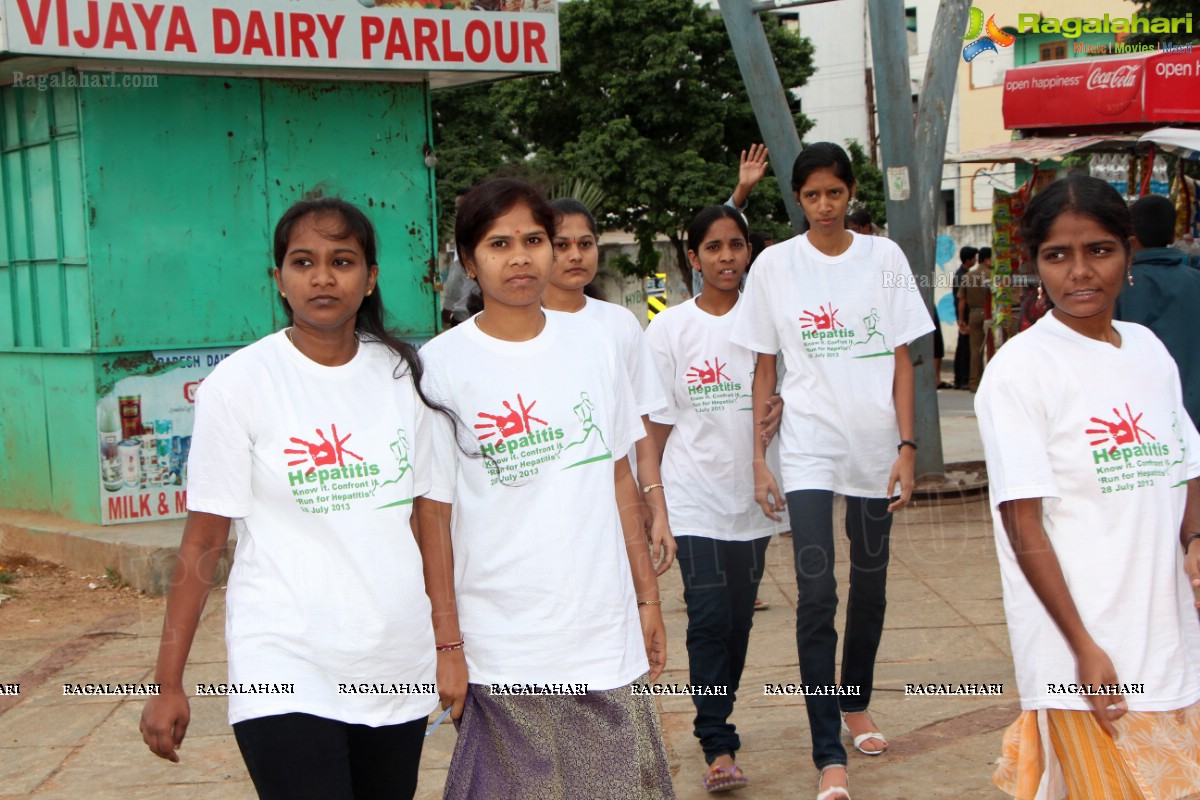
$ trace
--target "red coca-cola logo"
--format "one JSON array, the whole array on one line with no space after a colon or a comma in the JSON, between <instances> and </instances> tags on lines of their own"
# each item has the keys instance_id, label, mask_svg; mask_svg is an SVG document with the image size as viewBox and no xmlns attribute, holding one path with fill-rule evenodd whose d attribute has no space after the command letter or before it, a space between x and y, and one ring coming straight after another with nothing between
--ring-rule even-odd
<instances>
[{"instance_id":1,"label":"red coca-cola logo","mask_svg":"<svg viewBox=\"0 0 1200 800\"><path fill-rule=\"evenodd\" d=\"M1115 116L1125 111L1136 98L1140 89L1141 77L1141 68L1136 65L1122 65L1109 70L1097 65L1089 72L1086 84L1090 102L1094 109L1101 114Z\"/></svg>"}]
</instances>

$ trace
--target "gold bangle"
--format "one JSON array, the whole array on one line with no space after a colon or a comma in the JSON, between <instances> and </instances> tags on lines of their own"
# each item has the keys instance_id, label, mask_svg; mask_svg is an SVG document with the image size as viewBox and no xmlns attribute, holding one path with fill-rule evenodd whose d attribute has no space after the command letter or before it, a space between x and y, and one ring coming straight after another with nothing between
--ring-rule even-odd
<instances>
[{"instance_id":1,"label":"gold bangle","mask_svg":"<svg viewBox=\"0 0 1200 800\"><path fill-rule=\"evenodd\" d=\"M638 601L637 606L657 605L661 606L662 602L661 599L656 600L648 600Z\"/></svg>"},{"instance_id":2,"label":"gold bangle","mask_svg":"<svg viewBox=\"0 0 1200 800\"><path fill-rule=\"evenodd\" d=\"M652 490L656 488L663 488L665 492L664 484L660 483L656 483L645 486L642 489L643 494L648 494Z\"/></svg>"}]
</instances>

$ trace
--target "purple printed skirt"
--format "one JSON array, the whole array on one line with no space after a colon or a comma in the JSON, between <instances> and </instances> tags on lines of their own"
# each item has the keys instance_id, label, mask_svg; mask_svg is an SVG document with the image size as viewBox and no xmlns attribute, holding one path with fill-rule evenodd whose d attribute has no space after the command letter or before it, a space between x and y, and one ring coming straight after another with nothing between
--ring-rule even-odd
<instances>
[{"instance_id":1,"label":"purple printed skirt","mask_svg":"<svg viewBox=\"0 0 1200 800\"><path fill-rule=\"evenodd\" d=\"M652 696L632 694L631 685L579 696L504 696L491 694L489 687L472 684L469 689L442 800L674 800L675 796L656 710Z\"/></svg>"}]
</instances>

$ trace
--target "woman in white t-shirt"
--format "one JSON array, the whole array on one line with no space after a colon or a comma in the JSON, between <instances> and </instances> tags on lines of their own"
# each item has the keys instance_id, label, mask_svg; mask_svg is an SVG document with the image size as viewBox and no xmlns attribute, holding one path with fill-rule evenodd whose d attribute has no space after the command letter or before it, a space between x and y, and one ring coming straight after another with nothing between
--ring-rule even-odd
<instances>
[{"instance_id":1,"label":"woman in white t-shirt","mask_svg":"<svg viewBox=\"0 0 1200 800\"><path fill-rule=\"evenodd\" d=\"M482 183L464 197L456 219L456 240L467 275L480 284L484 311L426 344L422 352L431 397L447 404L458 420L435 431L433 485L416 506L421 532L439 536L437 564L444 565L430 587L439 656L439 683L461 725L444 792L446 800L478 798L554 798L558 800L660 800L674 797L654 705L642 676L657 679L665 662L665 639L657 583L640 517L638 491L625 456L644 433L623 362L611 335L582 315L543 310L541 300L554 260L555 213L531 186L508 179Z\"/></svg>"},{"instance_id":2,"label":"woman in white t-shirt","mask_svg":"<svg viewBox=\"0 0 1200 800\"><path fill-rule=\"evenodd\" d=\"M1192 588L1200 583L1200 439L1184 407L1178 370L1163 344L1145 327L1113 320L1114 303L1130 273L1131 216L1119 194L1105 181L1080 175L1052 184L1031 200L1021 222L1022 242L1054 309L1002 348L987 368L975 402L987 463L995 534L1022 713L1006 733L995 783L1018 798L1175 799L1200 792L1200 634Z\"/></svg>"},{"instance_id":3,"label":"woman in white t-shirt","mask_svg":"<svg viewBox=\"0 0 1200 800\"><path fill-rule=\"evenodd\" d=\"M228 695L230 722L260 798L412 798L427 716L436 706L434 638L420 552L410 528L412 501L429 487L430 437L416 351L388 331L378 285L375 230L361 210L335 197L299 202L282 215L274 233L275 281L291 325L225 358L199 388L189 465L188 514L168 602L155 678L163 690L145 706L140 727L147 745L159 756L175 762L191 716L183 679L186 659L232 522L238 543L225 597L229 681L218 690Z\"/></svg>"},{"instance_id":4,"label":"woman in white t-shirt","mask_svg":"<svg viewBox=\"0 0 1200 800\"><path fill-rule=\"evenodd\" d=\"M575 199L563 198L549 203L556 213L556 231L553 243L555 260L542 301L543 308L569 313L578 313L596 322L612 335L625 362L638 410L648 432L650 412L661 410L666 401L657 377L641 326L630 310L587 294L597 271L599 260L596 223L589 209ZM671 534L658 461L651 438L647 435L638 441L632 454L635 477L643 492L644 506L657 574L664 574L673 562L677 546Z\"/></svg>"},{"instance_id":5,"label":"woman in white t-shirt","mask_svg":"<svg viewBox=\"0 0 1200 800\"><path fill-rule=\"evenodd\" d=\"M730 719L746 657L755 601L771 534L789 529L786 520L775 522L763 515L754 500L753 441L745 434L750 425L754 353L729 341L740 297L739 287L750 260L749 234L744 217L730 206L713 206L699 213L687 231L687 256L692 268L703 274L703 291L699 296L657 314L646 333L669 402L662 412L651 414L652 430L662 455L662 477L676 538L688 617L687 644L691 685L719 688L720 693L692 695L696 711L694 730L710 768L702 780L709 792L737 789L748 782L735 758L741 741Z\"/></svg>"},{"instance_id":6,"label":"woman in white t-shirt","mask_svg":"<svg viewBox=\"0 0 1200 800\"><path fill-rule=\"evenodd\" d=\"M797 641L802 681L812 690L805 698L822 798L846 798L846 752L839 735L839 708L856 747L866 755L880 755L888 745L867 714L886 604L886 580L892 512L909 502L914 476L913 368L907 344L933 329L930 313L921 298L902 251L888 238L852 234L843 224L856 185L848 155L836 144L818 143L805 148L794 163L792 187L810 225L809 232L763 251L749 274L731 340L759 354L753 385L754 408L764 410L777 380L776 358L782 353L787 367L782 386L781 476L792 527L798 590ZM837 590L833 570L833 493L846 495L846 528L850 546L850 580L840 686L835 684ZM764 438L756 435L755 494L765 513L772 518L786 505L764 457Z\"/></svg>"}]
</instances>

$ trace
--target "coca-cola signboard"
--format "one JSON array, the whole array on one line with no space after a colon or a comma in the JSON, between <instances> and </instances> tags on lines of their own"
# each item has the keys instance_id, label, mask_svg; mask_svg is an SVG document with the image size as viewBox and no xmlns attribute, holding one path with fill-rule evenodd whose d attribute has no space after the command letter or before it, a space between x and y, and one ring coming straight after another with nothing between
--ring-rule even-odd
<instances>
[{"instance_id":1,"label":"coca-cola signboard","mask_svg":"<svg viewBox=\"0 0 1200 800\"><path fill-rule=\"evenodd\" d=\"M1090 105L1099 113L1106 116L1115 116L1127 110L1138 95L1141 87L1142 72L1140 65L1124 64L1117 66L1098 65L1090 69L1085 85Z\"/></svg>"},{"instance_id":2,"label":"coca-cola signboard","mask_svg":"<svg viewBox=\"0 0 1200 800\"><path fill-rule=\"evenodd\" d=\"M1200 122L1200 52L1158 50L1131 55L1079 58L1034 64L1007 70L1005 77L1002 105L1005 126L1009 129L1110 126L1130 127L1148 123Z\"/></svg>"}]
</instances>

